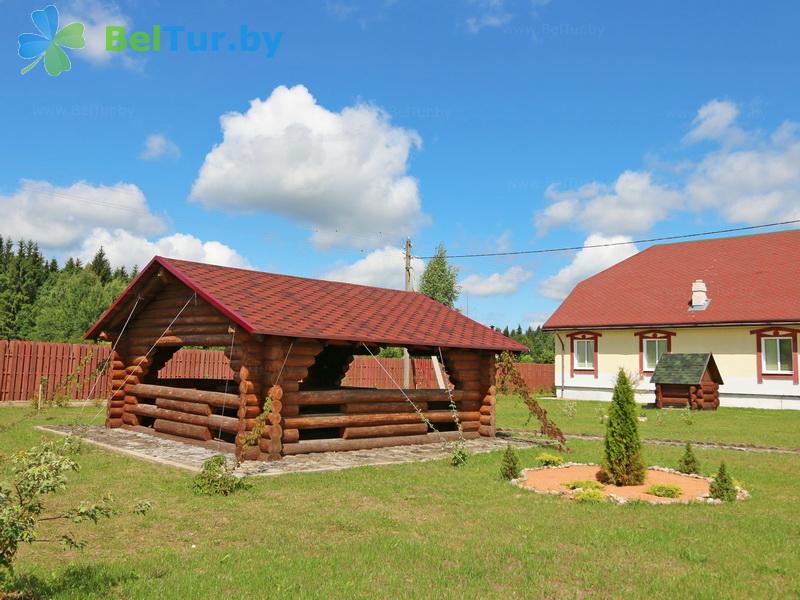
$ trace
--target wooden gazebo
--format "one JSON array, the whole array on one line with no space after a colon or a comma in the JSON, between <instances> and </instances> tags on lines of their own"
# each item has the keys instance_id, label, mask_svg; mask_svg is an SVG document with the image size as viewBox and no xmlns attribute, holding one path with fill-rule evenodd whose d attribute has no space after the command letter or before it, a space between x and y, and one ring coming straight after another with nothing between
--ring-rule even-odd
<instances>
[{"instance_id":1,"label":"wooden gazebo","mask_svg":"<svg viewBox=\"0 0 800 600\"><path fill-rule=\"evenodd\" d=\"M107 411L106 426L132 428L231 450L248 459L279 459L282 455L435 442L440 440L495 435L495 354L501 351L523 352L526 347L419 293L400 291L251 271L155 257L89 331L85 337L114 343L112 392ZM376 354L382 346L404 346L414 355L441 356L453 391L345 388L340 385L355 354ZM210 379L160 380L157 374L178 349L185 346L223 349L231 364L232 381Z\"/></svg>"},{"instance_id":2,"label":"wooden gazebo","mask_svg":"<svg viewBox=\"0 0 800 600\"><path fill-rule=\"evenodd\" d=\"M716 409L719 405L719 386L724 383L711 353L672 354L666 352L659 359L651 380L656 385L656 404L657 408L670 407L690 407L696 409Z\"/></svg>"}]
</instances>

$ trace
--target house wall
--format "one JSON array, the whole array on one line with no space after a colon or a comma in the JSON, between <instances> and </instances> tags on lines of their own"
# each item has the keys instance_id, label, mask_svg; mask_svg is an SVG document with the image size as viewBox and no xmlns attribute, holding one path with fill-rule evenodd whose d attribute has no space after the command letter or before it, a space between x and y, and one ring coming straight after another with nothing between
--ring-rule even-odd
<instances>
[{"instance_id":1,"label":"house wall","mask_svg":"<svg viewBox=\"0 0 800 600\"><path fill-rule=\"evenodd\" d=\"M759 384L756 351L756 335L749 333L759 327L748 326L744 327L706 327L665 329L674 333L671 344L671 353L689 353L712 352L725 384L720 387L720 401L722 407L751 407L775 409L800 409L800 387L790 379L765 379ZM655 386L650 382L650 374L639 375L639 339L635 334L642 329L622 330L596 330L602 335L598 338L597 373L576 371L571 376L569 331L558 332L565 348L556 338L556 359L555 370L557 393L561 396L562 372L565 399L610 400L616 376L620 367L635 377L637 401L648 404L655 401Z\"/></svg>"}]
</instances>

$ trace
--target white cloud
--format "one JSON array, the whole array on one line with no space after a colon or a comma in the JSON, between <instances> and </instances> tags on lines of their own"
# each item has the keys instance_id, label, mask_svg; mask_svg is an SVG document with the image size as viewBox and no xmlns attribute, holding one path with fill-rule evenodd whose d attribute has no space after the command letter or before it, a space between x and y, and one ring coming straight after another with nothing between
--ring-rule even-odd
<instances>
[{"instance_id":1,"label":"white cloud","mask_svg":"<svg viewBox=\"0 0 800 600\"><path fill-rule=\"evenodd\" d=\"M489 13L474 17L469 17L466 21L467 30L471 33L477 33L486 28L498 28L503 26L510 22L512 18L511 13L502 12L490 14Z\"/></svg>"},{"instance_id":2,"label":"white cloud","mask_svg":"<svg viewBox=\"0 0 800 600\"><path fill-rule=\"evenodd\" d=\"M144 147L139 157L144 160L154 160L166 156L170 156L176 158L180 156L180 150L176 143L171 140L161 133L154 133L147 136L145 140Z\"/></svg>"},{"instance_id":3,"label":"white cloud","mask_svg":"<svg viewBox=\"0 0 800 600\"><path fill-rule=\"evenodd\" d=\"M189 234L178 233L151 241L133 234L123 229L108 230L104 229L96 229L87 238L75 255L85 261L90 260L102 245L112 265L116 266L123 265L130 267L137 265L141 268L157 255L173 258L226 266L241 267L249 266L247 261L233 249L217 241L205 242Z\"/></svg>"},{"instance_id":4,"label":"white cloud","mask_svg":"<svg viewBox=\"0 0 800 600\"><path fill-rule=\"evenodd\" d=\"M696 210L714 209L730 222L754 224L800 218L800 139L796 123L783 123L768 140L752 148L736 150L723 150L709 154L701 161L688 179L685 191L690 206Z\"/></svg>"},{"instance_id":5,"label":"white cloud","mask_svg":"<svg viewBox=\"0 0 800 600\"><path fill-rule=\"evenodd\" d=\"M575 190L559 191L553 184L546 189L545 196L553 202L535 217L538 232L543 233L555 227L566 225L575 225L587 231L600 231L606 234L629 234L648 230L657 222L663 219L673 210L681 206L682 199L678 191L653 182L652 174L648 172L624 171L611 186L595 182L587 184Z\"/></svg>"},{"instance_id":6,"label":"white cloud","mask_svg":"<svg viewBox=\"0 0 800 600\"><path fill-rule=\"evenodd\" d=\"M512 234L511 230L504 230L501 234L496 241L496 247L498 252L507 252L511 250L511 240Z\"/></svg>"},{"instance_id":7,"label":"white cloud","mask_svg":"<svg viewBox=\"0 0 800 600\"><path fill-rule=\"evenodd\" d=\"M472 274L461 280L460 285L463 292L473 296L484 296L503 295L515 293L523 283L530 279L531 273L518 266L512 266L503 273L496 273L486 276L476 274Z\"/></svg>"},{"instance_id":8,"label":"white cloud","mask_svg":"<svg viewBox=\"0 0 800 600\"><path fill-rule=\"evenodd\" d=\"M96 227L113 228L124 222L131 233L147 236L160 233L166 228L162 219L151 212L142 191L134 184L120 183L109 186L97 186L81 181L65 187L59 187L43 181L23 180L18 191L8 196L0 195L0 205L3 217L0 221L0 235L14 238L33 239L46 248L57 251L74 248Z\"/></svg>"},{"instance_id":9,"label":"white cloud","mask_svg":"<svg viewBox=\"0 0 800 600\"><path fill-rule=\"evenodd\" d=\"M140 69L142 64L141 60L132 58L127 51L112 52L106 51L106 26L111 25L120 26L129 31L132 27L132 21L120 8L116 3L97 0L73 0L62 11L61 20L62 24L78 21L84 24L86 46L73 54L98 65L107 65L114 61L134 70Z\"/></svg>"},{"instance_id":10,"label":"white cloud","mask_svg":"<svg viewBox=\"0 0 800 600\"><path fill-rule=\"evenodd\" d=\"M47 256L54 255L62 260L70 256L89 260L102 244L113 266L143 266L156 254L204 262L234 266L246 266L246 261L231 248L217 241L204 242L190 235L178 233L159 238L166 228L164 221L150 210L143 192L134 184L120 183L110 186L96 186L83 181L64 187L54 186L48 182L23 180L18 191L10 195L0 195L0 235L12 239L30 239L38 243Z\"/></svg>"},{"instance_id":11,"label":"white cloud","mask_svg":"<svg viewBox=\"0 0 800 600\"><path fill-rule=\"evenodd\" d=\"M404 289L405 282L404 257L404 251L398 247L387 246L381 249L376 250L352 264L338 267L328 272L323 279L395 289ZM418 278L424 270L426 264L420 259L412 258L412 267Z\"/></svg>"},{"instance_id":12,"label":"white cloud","mask_svg":"<svg viewBox=\"0 0 800 600\"><path fill-rule=\"evenodd\" d=\"M571 263L562 269L556 274L544 280L540 285L539 290L542 295L549 298L560 300L566 297L576 284L590 276L615 264L631 256L637 252L636 246L631 243L631 238L626 236L605 236L598 234L592 234L584 241L584 248L576 253ZM600 244L621 244L613 246L593 248L586 247Z\"/></svg>"},{"instance_id":13,"label":"white cloud","mask_svg":"<svg viewBox=\"0 0 800 600\"><path fill-rule=\"evenodd\" d=\"M735 104L729 101L722 101L714 99L701 107L693 121L693 129L685 136L684 141L690 143L702 141L733 142L741 141L744 137L743 131L733 125L739 114L739 109Z\"/></svg>"},{"instance_id":14,"label":"white cloud","mask_svg":"<svg viewBox=\"0 0 800 600\"><path fill-rule=\"evenodd\" d=\"M290 87L279 86L266 100L254 99L246 113L229 113L220 117L224 140L207 155L192 189L191 198L207 207L243 211L263 211L276 213L308 225L314 229L313 241L322 246L341 244L378 246L384 236L407 236L429 219L422 213L417 181L406 173L411 148L420 147L422 141L416 132L392 126L386 113L373 106L359 104L334 112L320 106L304 86Z\"/></svg>"}]
</instances>

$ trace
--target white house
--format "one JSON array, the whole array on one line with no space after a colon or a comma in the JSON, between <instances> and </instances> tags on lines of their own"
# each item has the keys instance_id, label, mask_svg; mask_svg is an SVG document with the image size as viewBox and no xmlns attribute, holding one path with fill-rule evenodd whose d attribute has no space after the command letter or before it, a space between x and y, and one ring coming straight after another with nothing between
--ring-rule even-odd
<instances>
[{"instance_id":1,"label":"white house","mask_svg":"<svg viewBox=\"0 0 800 600\"><path fill-rule=\"evenodd\" d=\"M724 383L719 392L722 406L800 409L800 387L798 363L798 335L800 331L800 230L670 244L655 245L579 283L543 326L556 334L556 386L560 396L576 399L610 399L617 371L622 367L636 378L637 401L654 402L654 386L649 379L662 353L713 353Z\"/></svg>"}]
</instances>

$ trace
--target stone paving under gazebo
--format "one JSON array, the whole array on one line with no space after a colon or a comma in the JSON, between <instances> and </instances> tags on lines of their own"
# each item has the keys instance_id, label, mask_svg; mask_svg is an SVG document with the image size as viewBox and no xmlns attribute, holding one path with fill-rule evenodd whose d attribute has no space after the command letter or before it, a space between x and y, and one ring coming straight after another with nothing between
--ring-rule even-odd
<instances>
[{"instance_id":1,"label":"stone paving under gazebo","mask_svg":"<svg viewBox=\"0 0 800 600\"><path fill-rule=\"evenodd\" d=\"M195 472L199 472L204 461L217 454L225 453L232 465L235 461L234 453L221 451L213 447L189 444L162 436L125 429L110 429L100 426L60 425L36 427L41 431L64 436L72 434L80 437L83 441L116 453L151 462ZM396 446L363 450L317 453L288 456L278 462L248 461L242 463L234 473L241 475L279 475L284 473L330 471L366 466L400 464L448 458L452 453L453 443L435 443L407 446ZM509 442L503 439L482 437L463 442L470 453L485 453L504 449ZM532 443L514 441L514 445L528 448Z\"/></svg>"}]
</instances>

